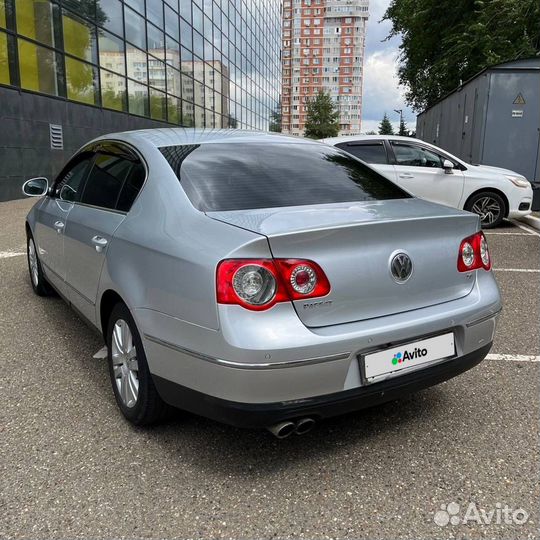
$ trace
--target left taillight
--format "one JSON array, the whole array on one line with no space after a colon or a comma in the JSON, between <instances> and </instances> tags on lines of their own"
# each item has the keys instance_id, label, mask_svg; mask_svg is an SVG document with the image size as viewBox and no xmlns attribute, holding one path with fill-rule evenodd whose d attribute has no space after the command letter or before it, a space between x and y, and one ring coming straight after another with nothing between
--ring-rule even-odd
<instances>
[{"instance_id":1,"label":"left taillight","mask_svg":"<svg viewBox=\"0 0 540 540\"><path fill-rule=\"evenodd\" d=\"M216 276L217 292L217 302L223 304L237 304L251 310L266 310L279 302L306 299L323 296L330 292L330 285L326 276L320 266L312 261L297 259L228 259L220 262L217 268Z\"/></svg>"},{"instance_id":2,"label":"left taillight","mask_svg":"<svg viewBox=\"0 0 540 540\"><path fill-rule=\"evenodd\" d=\"M460 245L457 264L458 271L463 272L468 272L473 270L482 269L489 271L491 268L491 261L487 241L482 231L480 231L464 239L463 239Z\"/></svg>"}]
</instances>

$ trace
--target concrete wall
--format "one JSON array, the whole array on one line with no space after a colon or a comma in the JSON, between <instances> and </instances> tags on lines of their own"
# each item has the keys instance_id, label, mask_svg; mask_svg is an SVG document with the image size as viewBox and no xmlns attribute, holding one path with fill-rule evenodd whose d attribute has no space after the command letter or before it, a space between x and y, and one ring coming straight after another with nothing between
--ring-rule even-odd
<instances>
[{"instance_id":1,"label":"concrete wall","mask_svg":"<svg viewBox=\"0 0 540 540\"><path fill-rule=\"evenodd\" d=\"M527 59L499 65L485 71L456 90L417 117L417 137L441 147L468 162L504 167L524 175L531 181L540 181L540 59ZM513 103L520 93L524 97L525 104Z\"/></svg>"},{"instance_id":2,"label":"concrete wall","mask_svg":"<svg viewBox=\"0 0 540 540\"><path fill-rule=\"evenodd\" d=\"M54 178L71 155L86 142L99 135L107 133L142 128L171 126L164 123L129 115L125 113L115 112L4 87L0 87L0 201L22 198L21 186L26 179L37 176L44 176L50 179ZM52 150L50 145L49 124L63 125L64 150Z\"/></svg>"}]
</instances>

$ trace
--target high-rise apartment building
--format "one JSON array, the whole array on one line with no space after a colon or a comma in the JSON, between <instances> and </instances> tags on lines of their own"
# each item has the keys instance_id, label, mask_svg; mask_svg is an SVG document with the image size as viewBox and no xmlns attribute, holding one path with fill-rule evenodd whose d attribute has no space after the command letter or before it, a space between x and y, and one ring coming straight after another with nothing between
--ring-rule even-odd
<instances>
[{"instance_id":1,"label":"high-rise apartment building","mask_svg":"<svg viewBox=\"0 0 540 540\"><path fill-rule=\"evenodd\" d=\"M307 112L307 104L321 90L329 92L339 109L340 115L340 135L359 134L361 126L363 67L366 25L369 13L369 0L283 0L282 61L282 132L297 135L303 135Z\"/></svg>"}]
</instances>

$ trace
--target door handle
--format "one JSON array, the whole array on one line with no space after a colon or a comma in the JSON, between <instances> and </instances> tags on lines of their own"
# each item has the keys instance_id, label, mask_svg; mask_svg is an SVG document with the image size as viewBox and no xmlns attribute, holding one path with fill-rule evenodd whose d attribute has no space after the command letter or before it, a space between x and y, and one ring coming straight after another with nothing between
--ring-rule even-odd
<instances>
[{"instance_id":1,"label":"door handle","mask_svg":"<svg viewBox=\"0 0 540 540\"><path fill-rule=\"evenodd\" d=\"M402 173L398 175L400 176L398 177L403 178L414 178L414 175L410 173Z\"/></svg>"},{"instance_id":2,"label":"door handle","mask_svg":"<svg viewBox=\"0 0 540 540\"><path fill-rule=\"evenodd\" d=\"M92 238L92 242L95 246L97 253L102 252L103 248L107 245L108 241L107 239L102 237L98 235L97 235Z\"/></svg>"},{"instance_id":3,"label":"door handle","mask_svg":"<svg viewBox=\"0 0 540 540\"><path fill-rule=\"evenodd\" d=\"M59 234L61 233L65 226L65 223L59 220L54 223L54 227Z\"/></svg>"}]
</instances>

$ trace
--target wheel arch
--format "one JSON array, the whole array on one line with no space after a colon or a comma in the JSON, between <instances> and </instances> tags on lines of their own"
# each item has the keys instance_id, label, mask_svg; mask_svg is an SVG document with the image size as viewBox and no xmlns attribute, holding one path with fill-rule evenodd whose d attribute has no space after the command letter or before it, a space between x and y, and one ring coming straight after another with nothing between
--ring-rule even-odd
<instances>
[{"instance_id":1,"label":"wheel arch","mask_svg":"<svg viewBox=\"0 0 540 540\"><path fill-rule=\"evenodd\" d=\"M106 339L107 327L109 318L111 313L113 309L116 304L121 303L127 305L123 298L115 291L111 289L108 289L102 294L99 306L100 324L101 329L104 341Z\"/></svg>"},{"instance_id":2,"label":"wheel arch","mask_svg":"<svg viewBox=\"0 0 540 540\"><path fill-rule=\"evenodd\" d=\"M492 187L487 187L478 189L471 194L470 194L465 203L463 207L466 211L468 207L472 198L481 193L495 193L501 197L503 201L505 206L504 211L504 218L508 217L509 211L509 202L507 197L504 192L496 188Z\"/></svg>"}]
</instances>

